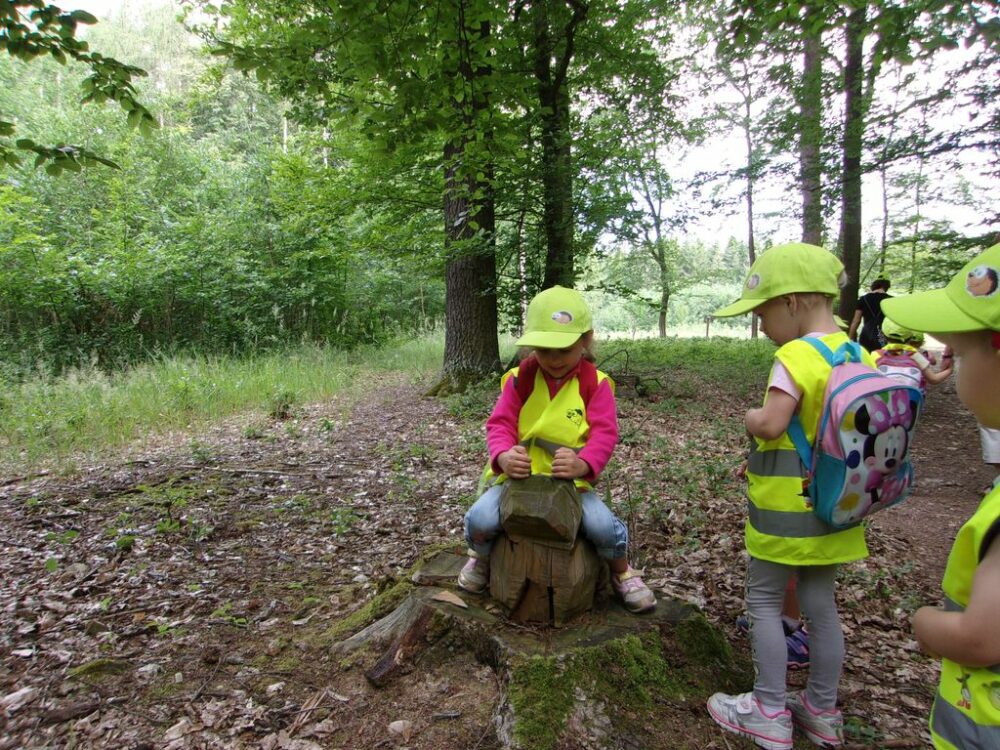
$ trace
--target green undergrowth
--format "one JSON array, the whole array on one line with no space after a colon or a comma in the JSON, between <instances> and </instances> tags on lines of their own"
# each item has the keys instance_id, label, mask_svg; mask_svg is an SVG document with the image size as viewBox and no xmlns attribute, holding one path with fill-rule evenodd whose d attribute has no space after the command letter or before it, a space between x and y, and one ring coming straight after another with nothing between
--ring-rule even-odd
<instances>
[{"instance_id":1,"label":"green undergrowth","mask_svg":"<svg viewBox=\"0 0 1000 750\"><path fill-rule=\"evenodd\" d=\"M712 404L705 402L706 388L722 388L741 397L760 398L775 349L767 339L750 340L725 338L667 338L641 340L626 342L616 341L599 344L597 367L612 374L638 374L645 394L658 396L668 400L672 398L702 402L709 409Z\"/></svg>"},{"instance_id":2,"label":"green undergrowth","mask_svg":"<svg viewBox=\"0 0 1000 750\"><path fill-rule=\"evenodd\" d=\"M675 626L624 637L562 655L519 657L511 664L509 697L514 717L514 735L518 745L526 750L548 750L557 746L577 703L584 695L592 707L583 709L586 714L593 713L593 704L608 715L612 726L644 727L655 723L657 706L666 703L682 703L700 707L711 693L720 690L746 690L752 682L752 672L745 659L736 656L721 633L699 614Z\"/></svg>"},{"instance_id":3,"label":"green undergrowth","mask_svg":"<svg viewBox=\"0 0 1000 750\"><path fill-rule=\"evenodd\" d=\"M443 339L434 335L383 348L365 347L349 351L311 345L245 357L182 355L162 358L113 374L95 368L74 370L60 377L41 375L18 383L0 381L0 463L12 470L58 465L74 455L100 453L164 433L191 432L233 415L257 413L276 419L289 419L303 405L337 396L349 403L370 391L372 380L382 375L394 375L417 381L427 381L442 363Z\"/></svg>"}]
</instances>

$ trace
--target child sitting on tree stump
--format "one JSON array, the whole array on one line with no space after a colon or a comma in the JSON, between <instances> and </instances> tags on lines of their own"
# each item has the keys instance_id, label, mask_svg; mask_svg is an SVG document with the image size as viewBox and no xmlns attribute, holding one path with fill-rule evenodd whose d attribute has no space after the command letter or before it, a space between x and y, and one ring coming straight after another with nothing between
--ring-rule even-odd
<instances>
[{"instance_id":1,"label":"child sitting on tree stump","mask_svg":"<svg viewBox=\"0 0 1000 750\"><path fill-rule=\"evenodd\" d=\"M627 560L627 529L593 490L592 485L609 460L619 437L612 381L586 357L593 342L592 314L578 291L557 286L537 294L528 305L524 335L516 343L533 351L503 378L501 394L487 422L488 469L484 477L488 486L465 515L465 536L470 556L458 578L459 587L476 594L486 589L489 581L489 563L494 537L501 532L500 499L503 483L509 479L524 479L536 473L574 481L582 496L582 532L595 546L600 557L608 561L613 589L630 612L646 612L656 607L656 598Z\"/></svg>"}]
</instances>

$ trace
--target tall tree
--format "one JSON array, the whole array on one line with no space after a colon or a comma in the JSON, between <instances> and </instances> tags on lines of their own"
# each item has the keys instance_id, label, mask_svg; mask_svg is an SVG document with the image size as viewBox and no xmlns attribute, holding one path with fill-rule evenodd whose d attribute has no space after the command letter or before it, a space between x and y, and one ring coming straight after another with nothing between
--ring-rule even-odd
<instances>
[{"instance_id":1,"label":"tall tree","mask_svg":"<svg viewBox=\"0 0 1000 750\"><path fill-rule=\"evenodd\" d=\"M496 284L493 252L495 213L490 177L493 171L490 133L495 127L493 59L496 43L490 32L498 10L489 0L448 0L444 6L416 8L401 0L376 8L364 0L314 3L309 0L292 5L238 0L227 11L232 19L224 35L209 34L220 53L230 56L237 69L254 70L261 80L294 102L293 116L324 126L335 118L359 118L368 134L388 152L405 143L437 144L441 174L440 184L447 295L446 342L442 376L434 391L445 392L500 366L496 332Z\"/></svg>"}]
</instances>

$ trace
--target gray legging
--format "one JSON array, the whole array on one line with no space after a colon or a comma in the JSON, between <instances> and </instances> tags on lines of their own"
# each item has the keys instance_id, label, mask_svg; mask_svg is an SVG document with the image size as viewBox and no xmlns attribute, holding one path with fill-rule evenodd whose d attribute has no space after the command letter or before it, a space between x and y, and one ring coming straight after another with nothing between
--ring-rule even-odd
<instances>
[{"instance_id":1,"label":"gray legging","mask_svg":"<svg viewBox=\"0 0 1000 750\"><path fill-rule=\"evenodd\" d=\"M775 708L784 706L786 694L787 649L781 618L782 605L787 584L792 575L798 575L797 595L808 625L810 665L806 694L811 705L820 710L836 708L838 686L844 659L844 640L835 601L834 585L838 565L792 566L751 558L748 567L746 585L746 597L751 629L751 639L756 676L753 693L763 705Z\"/></svg>"}]
</instances>

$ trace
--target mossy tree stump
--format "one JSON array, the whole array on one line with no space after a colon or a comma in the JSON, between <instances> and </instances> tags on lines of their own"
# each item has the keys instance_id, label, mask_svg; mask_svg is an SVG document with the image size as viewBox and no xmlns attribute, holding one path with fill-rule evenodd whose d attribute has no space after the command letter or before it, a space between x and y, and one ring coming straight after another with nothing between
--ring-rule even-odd
<instances>
[{"instance_id":1,"label":"mossy tree stump","mask_svg":"<svg viewBox=\"0 0 1000 750\"><path fill-rule=\"evenodd\" d=\"M583 614L563 628L511 626L493 599L457 590L454 581L464 562L464 547L444 549L418 564L411 578L371 602L363 622L354 617L331 626L331 645L343 669L361 668L376 690L423 665L447 662L462 648L493 669L506 689L494 710L493 719L498 745L508 750L557 750L568 748L599 750L677 750L679 738L657 734L664 709L703 712L705 701L713 691L742 692L752 685L752 671L747 660L734 654L725 637L689 603L659 596L656 611L640 616L628 614L616 601L595 612Z\"/></svg>"},{"instance_id":2,"label":"mossy tree stump","mask_svg":"<svg viewBox=\"0 0 1000 750\"><path fill-rule=\"evenodd\" d=\"M553 624L560 626L593 608L596 594L606 591L608 578L606 563L600 560L592 544L579 536L583 501L571 482L538 475L521 480L507 480L500 503L501 521L505 532L496 538L491 556L489 592L513 621Z\"/></svg>"}]
</instances>

